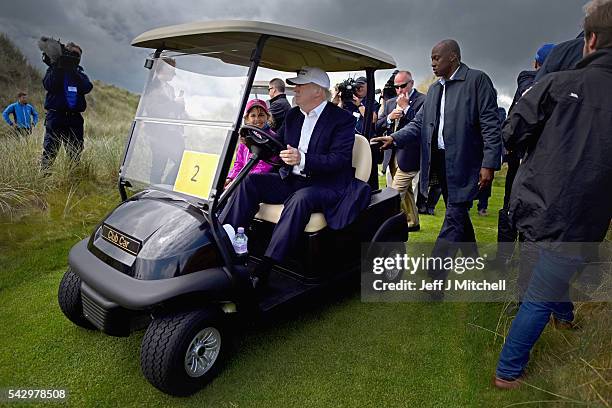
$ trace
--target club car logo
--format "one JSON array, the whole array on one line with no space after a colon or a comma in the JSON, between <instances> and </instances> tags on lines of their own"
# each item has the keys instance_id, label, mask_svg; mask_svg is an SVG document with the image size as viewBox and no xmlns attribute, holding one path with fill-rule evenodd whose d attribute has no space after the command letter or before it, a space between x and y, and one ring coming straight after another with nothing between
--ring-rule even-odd
<instances>
[{"instance_id":1,"label":"club car logo","mask_svg":"<svg viewBox=\"0 0 612 408\"><path fill-rule=\"evenodd\" d=\"M114 245L122 249L131 254L136 255L140 248L140 243L133 239L122 234L117 231L112 229L105 225L102 225L102 237Z\"/></svg>"}]
</instances>

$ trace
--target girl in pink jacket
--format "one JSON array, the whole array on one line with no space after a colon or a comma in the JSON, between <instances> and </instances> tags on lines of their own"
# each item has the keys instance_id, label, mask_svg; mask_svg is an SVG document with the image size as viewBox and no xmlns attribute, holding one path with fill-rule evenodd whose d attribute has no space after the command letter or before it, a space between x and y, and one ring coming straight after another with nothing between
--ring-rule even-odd
<instances>
[{"instance_id":1,"label":"girl in pink jacket","mask_svg":"<svg viewBox=\"0 0 612 408\"><path fill-rule=\"evenodd\" d=\"M271 116L265 101L258 99L252 99L247 103L244 118L244 123L248 125L256 126L273 133L270 129L269 121ZM237 150L233 167L229 173L224 186L227 187L243 168L251 157L251 153L244 143L240 143ZM265 173L270 172L274 167L260 160L256 166L251 169L250 173Z\"/></svg>"}]
</instances>

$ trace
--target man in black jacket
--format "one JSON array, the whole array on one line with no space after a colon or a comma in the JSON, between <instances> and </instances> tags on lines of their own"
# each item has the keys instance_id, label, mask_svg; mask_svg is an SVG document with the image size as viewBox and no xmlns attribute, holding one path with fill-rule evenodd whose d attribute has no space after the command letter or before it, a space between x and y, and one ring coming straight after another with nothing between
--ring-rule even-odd
<instances>
[{"instance_id":1,"label":"man in black jacket","mask_svg":"<svg viewBox=\"0 0 612 408\"><path fill-rule=\"evenodd\" d=\"M384 157L383 168L387 167L388 177L393 181L389 185L400 192L402 199L402 207L407 216L409 230L419 230L419 219L412 187L413 180L418 173L420 166L420 144L417 140L407 144L403 149L393 149L385 152ZM414 89L414 83L410 71L399 71L394 77L394 87L397 95L386 102L383 113L376 123L376 134L390 134L406 126L414 117L423 104L426 96Z\"/></svg>"},{"instance_id":2,"label":"man in black jacket","mask_svg":"<svg viewBox=\"0 0 612 408\"><path fill-rule=\"evenodd\" d=\"M508 218L508 209L512 185L520 164L520 160L522 156L521 152L517 151L510 152L506 150L503 159L507 162L508 168L506 176L503 207L499 210L498 219L498 242L503 244L498 244L497 256L495 261L500 268L505 268L513 254L513 245L507 243L514 243L518 237L518 231L511 224ZM511 111L522 95L533 85L536 75L547 60L548 56L554 48L554 44L543 44L537 51L533 62L534 70L525 70L520 72L517 79L517 88L510 109Z\"/></svg>"},{"instance_id":3,"label":"man in black jacket","mask_svg":"<svg viewBox=\"0 0 612 408\"><path fill-rule=\"evenodd\" d=\"M510 218L527 240L539 247L539 255L523 301L509 331L497 365L495 385L500 388L516 388L526 367L531 349L547 324L551 315L565 327L570 327L573 319L573 306L569 299L569 281L584 268L586 243L597 243L604 239L612 217L612 140L610 133L612 122L609 99L612 89L612 2L595 0L586 5L584 58L577 64L576 69L547 75L523 95L511 113L503 129L504 140L509 150L522 149L527 151L527 156L520 168L514 183L510 205Z\"/></svg>"},{"instance_id":4,"label":"man in black jacket","mask_svg":"<svg viewBox=\"0 0 612 408\"><path fill-rule=\"evenodd\" d=\"M52 164L62 143L64 144L67 152L72 161L77 162L83 149L84 140L83 135L83 118L81 114L86 108L85 94L89 93L94 87L81 67L76 61L75 64L51 64L47 70L42 83L47 92L44 107L47 111L45 125L46 132L44 138L41 166L44 171ZM64 49L76 56L79 63L82 53L81 47L73 43L67 43Z\"/></svg>"},{"instance_id":5,"label":"man in black jacket","mask_svg":"<svg viewBox=\"0 0 612 408\"><path fill-rule=\"evenodd\" d=\"M269 103L270 112L273 118L272 130L276 132L281 128L287 113L291 108L291 106L286 97L285 90L285 84L283 80L279 78L275 78L270 80L268 89L270 98Z\"/></svg>"}]
</instances>

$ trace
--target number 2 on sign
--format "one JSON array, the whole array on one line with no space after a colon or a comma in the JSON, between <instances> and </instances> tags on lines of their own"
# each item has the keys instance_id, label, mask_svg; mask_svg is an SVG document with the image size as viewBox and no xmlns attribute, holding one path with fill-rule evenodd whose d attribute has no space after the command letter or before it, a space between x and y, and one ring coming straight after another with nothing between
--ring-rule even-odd
<instances>
[{"instance_id":1,"label":"number 2 on sign","mask_svg":"<svg viewBox=\"0 0 612 408\"><path fill-rule=\"evenodd\" d=\"M210 191L219 160L219 155L192 151L184 151L179 170L174 186L174 190L179 192L206 199L209 197Z\"/></svg>"},{"instance_id":2,"label":"number 2 on sign","mask_svg":"<svg viewBox=\"0 0 612 408\"><path fill-rule=\"evenodd\" d=\"M191 179L191 181L196 182L197 182L196 176L197 176L200 170L200 169L199 165L195 165L194 167L195 173Z\"/></svg>"}]
</instances>

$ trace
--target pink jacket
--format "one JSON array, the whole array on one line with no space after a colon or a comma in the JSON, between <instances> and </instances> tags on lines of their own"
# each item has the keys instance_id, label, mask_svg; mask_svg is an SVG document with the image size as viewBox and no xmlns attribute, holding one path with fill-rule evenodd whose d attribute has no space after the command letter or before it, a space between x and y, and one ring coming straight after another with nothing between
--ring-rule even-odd
<instances>
[{"instance_id":1,"label":"pink jacket","mask_svg":"<svg viewBox=\"0 0 612 408\"><path fill-rule=\"evenodd\" d=\"M236 153L236 156L234 164L227 177L228 178L233 180L243 168L246 164L250 158L251 154L249 150L245 144L240 143ZM255 167L251 169L251 173L266 173L270 172L274 168L271 165L260 160Z\"/></svg>"}]
</instances>

